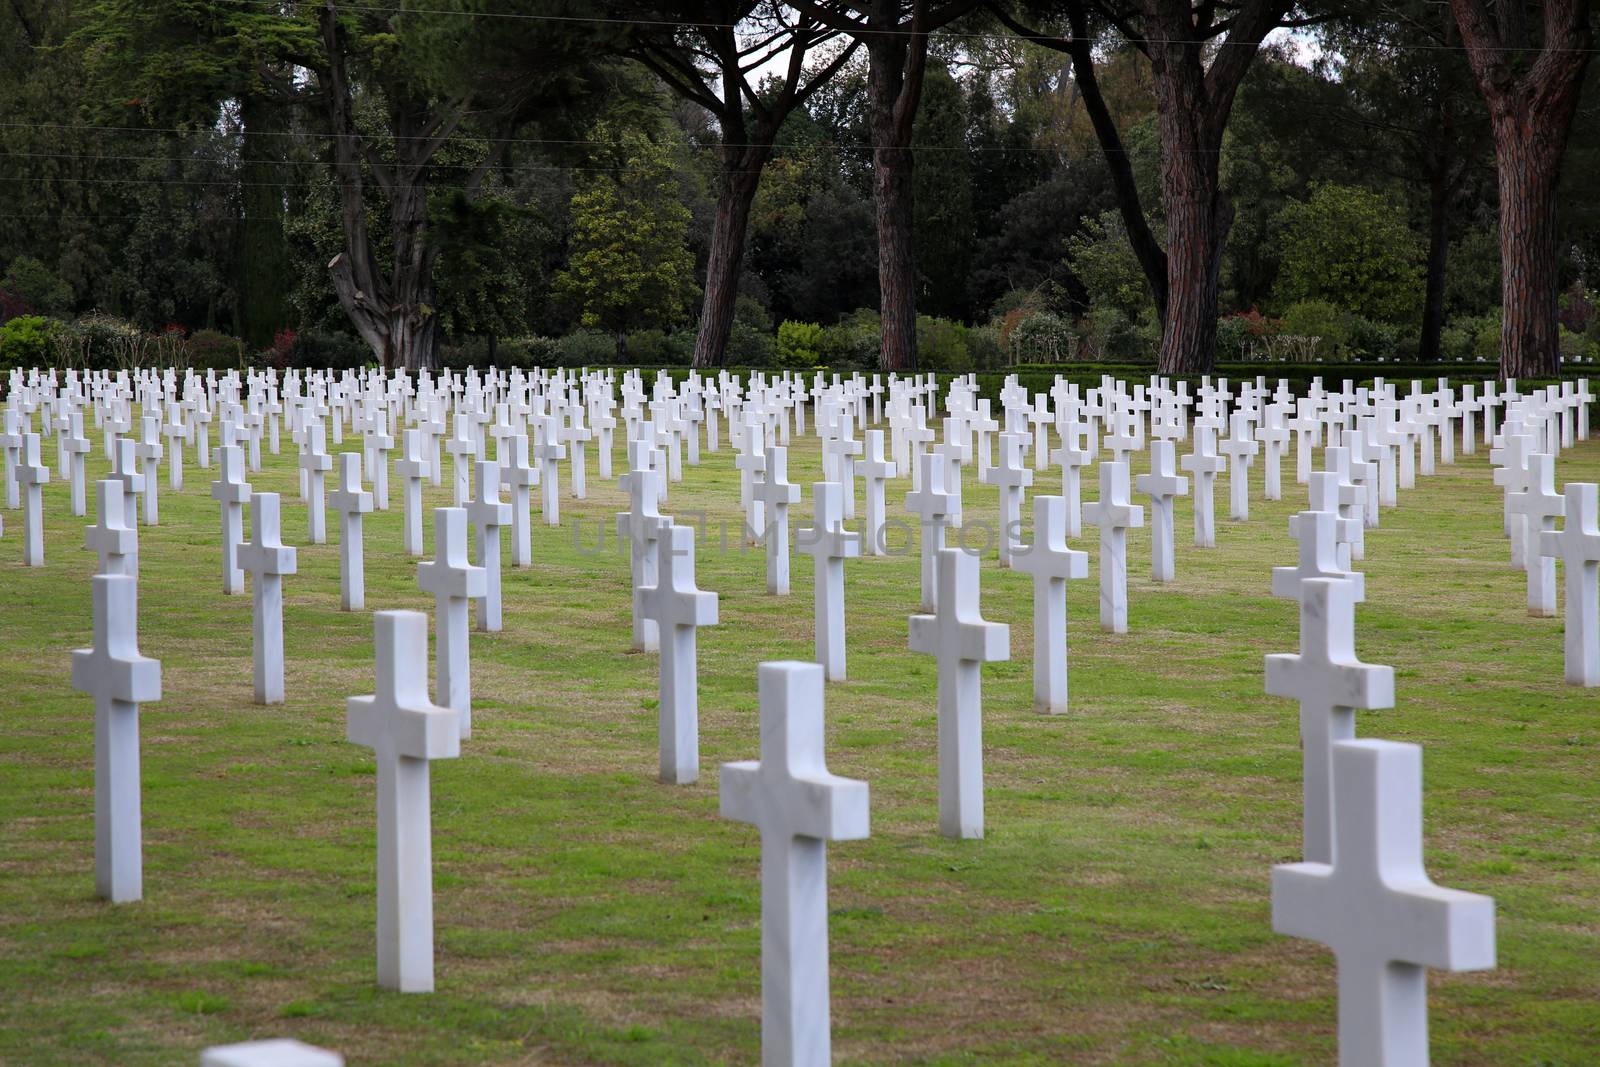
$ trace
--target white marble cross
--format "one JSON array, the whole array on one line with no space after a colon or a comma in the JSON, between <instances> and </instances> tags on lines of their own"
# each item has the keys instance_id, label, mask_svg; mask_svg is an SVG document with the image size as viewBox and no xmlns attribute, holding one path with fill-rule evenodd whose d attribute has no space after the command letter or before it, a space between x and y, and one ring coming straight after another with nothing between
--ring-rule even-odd
<instances>
[{"instance_id":1,"label":"white marble cross","mask_svg":"<svg viewBox=\"0 0 1600 1067\"><path fill-rule=\"evenodd\" d=\"M527 435L514 433L505 439L510 458L500 453L502 486L511 489L511 558L513 566L524 568L531 566L531 487L536 481L535 472L529 461Z\"/></svg>"},{"instance_id":2,"label":"white marble cross","mask_svg":"<svg viewBox=\"0 0 1600 1067\"><path fill-rule=\"evenodd\" d=\"M1335 953L1338 975L1338 1045L1340 1067L1427 1067L1426 967L1455 971L1491 969L1496 964L1493 898L1439 887L1429 879L1423 866L1421 747L1397 742L1346 740L1333 745L1333 783L1337 804L1336 839L1330 861L1279 865L1272 872L1272 929L1325 944Z\"/></svg>"},{"instance_id":3,"label":"white marble cross","mask_svg":"<svg viewBox=\"0 0 1600 1067\"><path fill-rule=\"evenodd\" d=\"M388 477L389 467L389 453L393 450L394 440L387 432L387 417L381 412L376 412L363 436L367 470L371 476L373 484L374 506L377 511L389 511Z\"/></svg>"},{"instance_id":4,"label":"white marble cross","mask_svg":"<svg viewBox=\"0 0 1600 1067\"><path fill-rule=\"evenodd\" d=\"M97 523L86 528L85 543L87 549L99 553L99 574L137 576L137 528L128 524L123 483L113 478L97 481Z\"/></svg>"},{"instance_id":5,"label":"white marble cross","mask_svg":"<svg viewBox=\"0 0 1600 1067\"><path fill-rule=\"evenodd\" d=\"M1545 531L1540 534L1540 553L1561 558L1565 576L1565 619L1564 650L1565 680L1570 684L1587 687L1600 686L1600 522L1596 519L1600 508L1600 487L1592 483L1569 483L1564 486L1565 522L1561 532Z\"/></svg>"},{"instance_id":6,"label":"white marble cross","mask_svg":"<svg viewBox=\"0 0 1600 1067\"><path fill-rule=\"evenodd\" d=\"M672 784L690 784L698 779L697 628L718 622L718 599L716 593L699 590L695 584L695 532L692 527L665 524L658 531L656 541L656 581L652 585L635 588L641 614L656 624L660 649L658 721L661 781Z\"/></svg>"},{"instance_id":7,"label":"white marble cross","mask_svg":"<svg viewBox=\"0 0 1600 1067\"><path fill-rule=\"evenodd\" d=\"M200 1067L344 1067L344 1058L336 1053L290 1039L268 1039L207 1048L201 1055Z\"/></svg>"},{"instance_id":8,"label":"white marble cross","mask_svg":"<svg viewBox=\"0 0 1600 1067\"><path fill-rule=\"evenodd\" d=\"M1332 745L1355 736L1355 711L1391 708L1395 699L1392 667L1362 663L1354 651L1355 584L1345 578L1303 578L1299 583L1299 653L1266 655L1266 693L1299 701L1299 716L1303 769L1303 842L1306 861L1330 862L1336 816L1332 786Z\"/></svg>"},{"instance_id":9,"label":"white marble cross","mask_svg":"<svg viewBox=\"0 0 1600 1067\"><path fill-rule=\"evenodd\" d=\"M501 529L512 521L511 506L499 499L501 480L498 462L481 460L474 465L474 481L476 494L466 508L475 533L477 565L486 572L486 594L477 600L475 621L478 629L487 632L500 632L502 628Z\"/></svg>"},{"instance_id":10,"label":"white marble cross","mask_svg":"<svg viewBox=\"0 0 1600 1067\"><path fill-rule=\"evenodd\" d=\"M20 505L19 486L15 477L15 468L22 446L21 416L19 410L8 406L3 412L3 432L0 432L0 453L3 453L4 461L3 479L5 491L5 507L10 510L16 510Z\"/></svg>"},{"instance_id":11,"label":"white marble cross","mask_svg":"<svg viewBox=\"0 0 1600 1067\"><path fill-rule=\"evenodd\" d=\"M1062 446L1051 453L1052 460L1062 466L1062 494L1066 507L1066 536L1070 538L1081 536L1081 470L1095 458L1090 449L1079 444L1086 436L1087 426L1075 420L1069 420L1062 429Z\"/></svg>"},{"instance_id":12,"label":"white marble cross","mask_svg":"<svg viewBox=\"0 0 1600 1067\"><path fill-rule=\"evenodd\" d=\"M559 508L559 461L566 456L566 447L559 439L558 419L547 416L540 420L540 428L535 447L535 458L540 467L541 509L544 523L548 526L560 526Z\"/></svg>"},{"instance_id":13,"label":"white marble cross","mask_svg":"<svg viewBox=\"0 0 1600 1067\"><path fill-rule=\"evenodd\" d=\"M339 483L329 496L329 501L340 518L340 573L341 607L347 611L364 610L364 516L374 510L373 494L362 489L363 456L359 453L342 453L339 457Z\"/></svg>"},{"instance_id":14,"label":"white marble cross","mask_svg":"<svg viewBox=\"0 0 1600 1067\"><path fill-rule=\"evenodd\" d=\"M250 500L253 490L251 485L244 481L244 452L237 444L219 448L219 478L212 483L211 496L219 502L222 546L222 585L225 596L243 594L245 586L244 574L238 562L238 550L243 538L243 506Z\"/></svg>"},{"instance_id":15,"label":"white marble cross","mask_svg":"<svg viewBox=\"0 0 1600 1067\"><path fill-rule=\"evenodd\" d=\"M1288 428L1282 423L1282 408L1274 403L1263 408L1263 423L1255 429L1254 437L1263 446L1264 500L1276 501L1281 499L1281 486L1280 459L1289 435Z\"/></svg>"},{"instance_id":16,"label":"white marble cross","mask_svg":"<svg viewBox=\"0 0 1600 1067\"><path fill-rule=\"evenodd\" d=\"M659 492L658 487L659 473L646 466L635 466L622 480L630 501L630 510L616 514L618 538L629 545L632 596L633 646L638 651L649 651L658 648L658 631L654 620L644 614L639 594L642 589L656 584L657 540L662 529L671 522L658 511ZM645 463L642 447L637 458Z\"/></svg>"},{"instance_id":17,"label":"white marble cross","mask_svg":"<svg viewBox=\"0 0 1600 1067\"><path fill-rule=\"evenodd\" d=\"M1524 523L1522 540L1527 578L1527 605L1529 614L1538 617L1550 617L1556 614L1555 560L1541 551L1542 535L1554 530L1554 520L1564 513L1564 498L1554 490L1554 457L1543 452L1527 456L1525 488L1509 495L1514 521Z\"/></svg>"},{"instance_id":18,"label":"white marble cross","mask_svg":"<svg viewBox=\"0 0 1600 1067\"><path fill-rule=\"evenodd\" d=\"M404 434L404 456L396 465L396 473L403 481L403 550L410 556L419 557L424 553L422 512L423 480L429 476L430 467L420 429L407 429Z\"/></svg>"},{"instance_id":19,"label":"white marble cross","mask_svg":"<svg viewBox=\"0 0 1600 1067\"><path fill-rule=\"evenodd\" d=\"M919 518L921 570L921 608L928 612L937 611L938 585L936 567L939 552L945 548L945 531L948 527L952 497L944 490L944 459L936 454L924 454L919 457L921 478L919 486L905 496L906 509Z\"/></svg>"},{"instance_id":20,"label":"white marble cross","mask_svg":"<svg viewBox=\"0 0 1600 1067\"><path fill-rule=\"evenodd\" d=\"M94 647L72 653L72 683L75 690L93 695L95 703L95 861L97 896L115 903L138 901L142 896L141 790L138 718L139 704L161 699L160 663L138 653L137 579L125 575L104 574L93 576Z\"/></svg>"},{"instance_id":21,"label":"white marble cross","mask_svg":"<svg viewBox=\"0 0 1600 1067\"><path fill-rule=\"evenodd\" d=\"M159 525L159 463L165 452L159 438L159 419L153 416L147 416L142 419L142 436L135 449L143 477L144 523L151 526Z\"/></svg>"},{"instance_id":22,"label":"white marble cross","mask_svg":"<svg viewBox=\"0 0 1600 1067\"><path fill-rule=\"evenodd\" d=\"M764 438L763 425L753 421L746 429L742 449L736 457L734 464L740 475L741 503L746 513L746 528L743 535L747 543L754 543L765 534L765 520L763 500L757 489L760 476L764 473L766 458L763 442Z\"/></svg>"},{"instance_id":23,"label":"white marble cross","mask_svg":"<svg viewBox=\"0 0 1600 1067\"><path fill-rule=\"evenodd\" d=\"M813 487L813 525L797 532L799 550L814 558L814 619L816 660L823 666L828 681L841 681L846 678L844 560L860 556L862 536L843 527L843 489L837 482L816 482Z\"/></svg>"},{"instance_id":24,"label":"white marble cross","mask_svg":"<svg viewBox=\"0 0 1600 1067\"><path fill-rule=\"evenodd\" d=\"M487 582L484 568L469 564L467 510L459 508L436 508L435 513L435 560L418 564L418 584L422 591L435 597L436 704L457 711L460 719L460 736L464 739L471 737L471 699L468 600L485 596Z\"/></svg>"},{"instance_id":25,"label":"white marble cross","mask_svg":"<svg viewBox=\"0 0 1600 1067\"><path fill-rule=\"evenodd\" d=\"M1290 535L1298 541L1298 562L1296 566L1272 568L1271 591L1274 596L1297 600L1301 599L1303 582L1315 578L1331 578L1349 581L1353 587L1353 601L1360 604L1364 599L1364 575L1341 566L1337 556L1338 534L1339 525L1349 520L1340 519L1335 511L1308 510L1290 518Z\"/></svg>"},{"instance_id":26,"label":"white marble cross","mask_svg":"<svg viewBox=\"0 0 1600 1067\"><path fill-rule=\"evenodd\" d=\"M181 491L184 483L183 468L183 448L189 432L181 417L181 410L176 404L169 404L167 420L161 429L167 443L166 447L168 463L169 487L175 491Z\"/></svg>"},{"instance_id":27,"label":"white marble cross","mask_svg":"<svg viewBox=\"0 0 1600 1067\"><path fill-rule=\"evenodd\" d=\"M254 493L251 499L252 540L241 544L237 552L238 564L252 576L253 605L254 700L260 704L282 704L285 698L282 577L297 572L297 550L280 544L279 495L275 493Z\"/></svg>"},{"instance_id":28,"label":"white marble cross","mask_svg":"<svg viewBox=\"0 0 1600 1067\"><path fill-rule=\"evenodd\" d=\"M1130 504L1128 500L1129 481L1127 463L1105 461L1099 466L1100 499L1085 508L1085 520L1100 527L1100 620L1103 631L1119 633L1127 633L1127 554L1126 533L1128 529L1143 527L1144 507Z\"/></svg>"},{"instance_id":29,"label":"white marble cross","mask_svg":"<svg viewBox=\"0 0 1600 1067\"><path fill-rule=\"evenodd\" d=\"M1231 434L1219 447L1219 452L1228 459L1230 502L1230 519L1237 521L1248 521L1249 497L1249 468L1261 445L1250 437L1249 420L1244 413L1235 413L1230 420Z\"/></svg>"},{"instance_id":30,"label":"white marble cross","mask_svg":"<svg viewBox=\"0 0 1600 1067\"><path fill-rule=\"evenodd\" d=\"M885 538L885 481L897 477L896 464L886 459L884 453L884 436L881 428L866 431L865 440L865 455L859 466L865 492L865 509L866 535L864 539L864 551L869 555L884 555L887 550Z\"/></svg>"},{"instance_id":31,"label":"white marble cross","mask_svg":"<svg viewBox=\"0 0 1600 1067\"><path fill-rule=\"evenodd\" d=\"M23 435L24 442L21 457L15 471L16 477L23 490L24 530L22 550L22 564L31 567L44 567L43 506L43 486L50 482L51 470L41 459L39 434L30 432Z\"/></svg>"},{"instance_id":32,"label":"white marble cross","mask_svg":"<svg viewBox=\"0 0 1600 1067\"><path fill-rule=\"evenodd\" d=\"M1068 651L1066 605L1066 580L1087 578L1087 554L1067 547L1065 501L1060 496L1036 496L1034 500L1033 543L1019 548L1013 558L1013 568L1033 576L1034 682L1034 709L1045 714L1062 714L1068 709ZM1168 445L1170 455L1171 442L1155 442Z\"/></svg>"},{"instance_id":33,"label":"white marble cross","mask_svg":"<svg viewBox=\"0 0 1600 1067\"><path fill-rule=\"evenodd\" d=\"M308 509L308 536L312 544L326 544L326 510L325 473L332 468L332 458L326 452L325 439L326 427L320 418L314 418L307 426L298 464L305 480Z\"/></svg>"},{"instance_id":34,"label":"white marble cross","mask_svg":"<svg viewBox=\"0 0 1600 1067\"><path fill-rule=\"evenodd\" d=\"M790 589L789 528L788 508L799 501L801 487L787 481L787 447L773 446L768 448L753 494L763 506L767 526L763 536L766 558L767 592L773 595L789 595Z\"/></svg>"},{"instance_id":35,"label":"white marble cross","mask_svg":"<svg viewBox=\"0 0 1600 1067\"><path fill-rule=\"evenodd\" d=\"M835 776L827 771L824 748L824 678L818 664L768 661L758 667L761 761L722 764L719 787L721 816L757 826L761 831L762 993L762 1060L764 1067L830 1067L831 1059L826 871L826 841L866 839L869 832L869 791L867 783Z\"/></svg>"},{"instance_id":36,"label":"white marble cross","mask_svg":"<svg viewBox=\"0 0 1600 1067\"><path fill-rule=\"evenodd\" d=\"M460 756L460 717L455 710L436 706L428 699L426 670L427 624L424 614L410 611L383 611L375 614L376 694L347 700L347 740L374 750L377 769L377 959L379 986L404 993L430 992L434 989L431 838L430 760Z\"/></svg>"},{"instance_id":37,"label":"white marble cross","mask_svg":"<svg viewBox=\"0 0 1600 1067\"><path fill-rule=\"evenodd\" d=\"M939 818L941 835L953 838L982 838L984 829L981 700L981 664L1009 659L1009 626L985 621L981 616L978 559L960 549L944 548L937 553L937 614L911 615L909 649L936 656L938 679L938 722Z\"/></svg>"},{"instance_id":38,"label":"white marble cross","mask_svg":"<svg viewBox=\"0 0 1600 1067\"><path fill-rule=\"evenodd\" d=\"M1194 476L1194 542L1197 547L1215 548L1215 519L1214 492L1215 478L1223 468L1225 461L1215 453L1213 428L1197 420L1194 426L1194 451L1180 458L1180 467Z\"/></svg>"},{"instance_id":39,"label":"white marble cross","mask_svg":"<svg viewBox=\"0 0 1600 1067\"><path fill-rule=\"evenodd\" d=\"M1151 579L1156 582L1169 582L1174 579L1175 563L1174 499L1189 493L1189 479L1175 472L1175 446L1171 440L1156 440L1151 442L1151 471L1135 478L1135 488L1150 497L1152 548Z\"/></svg>"},{"instance_id":40,"label":"white marble cross","mask_svg":"<svg viewBox=\"0 0 1600 1067\"><path fill-rule=\"evenodd\" d=\"M470 414L458 411L454 419L454 435L445 442L444 449L452 458L453 468L452 492L453 506L460 508L466 506L470 498L469 483L470 470L477 457L477 443L472 439Z\"/></svg>"},{"instance_id":41,"label":"white marble cross","mask_svg":"<svg viewBox=\"0 0 1600 1067\"><path fill-rule=\"evenodd\" d=\"M85 463L91 444L83 432L83 413L75 409L70 413L69 432L61 437L60 446L66 456L67 475L70 483L71 499L71 513L78 518L86 515L86 488Z\"/></svg>"},{"instance_id":42,"label":"white marble cross","mask_svg":"<svg viewBox=\"0 0 1600 1067\"><path fill-rule=\"evenodd\" d=\"M1022 505L1025 489L1033 484L1033 471L1025 466L1022 452L1028 438L1023 434L1003 433L998 436L1000 457L998 466L980 469L980 481L997 487L1000 528L998 539L999 562L1002 568L1010 568L1020 530Z\"/></svg>"}]
</instances>

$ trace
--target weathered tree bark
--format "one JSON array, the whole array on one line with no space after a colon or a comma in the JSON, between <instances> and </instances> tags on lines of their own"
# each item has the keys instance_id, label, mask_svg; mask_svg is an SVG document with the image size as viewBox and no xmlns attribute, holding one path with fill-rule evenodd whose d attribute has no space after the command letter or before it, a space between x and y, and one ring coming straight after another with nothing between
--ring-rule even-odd
<instances>
[{"instance_id":1,"label":"weathered tree bark","mask_svg":"<svg viewBox=\"0 0 1600 1067\"><path fill-rule=\"evenodd\" d=\"M869 127L873 142L873 199L879 251L881 369L891 373L916 369L916 327L912 134L925 71L927 43L925 0L913 0L910 26L902 28L898 0L873 0L867 21L874 34L866 40L869 59L868 93Z\"/></svg>"},{"instance_id":2,"label":"weathered tree bark","mask_svg":"<svg viewBox=\"0 0 1600 1067\"><path fill-rule=\"evenodd\" d=\"M239 255L237 326L240 336L257 350L269 347L277 330L289 324L288 286L291 275L289 246L284 231L285 212L284 155L287 128L285 106L257 94L246 94L241 101L242 138L241 171L243 214Z\"/></svg>"},{"instance_id":3,"label":"weathered tree bark","mask_svg":"<svg viewBox=\"0 0 1600 1067\"><path fill-rule=\"evenodd\" d=\"M708 262L704 295L694 354L694 367L720 366L725 360L733 323L751 210L768 151L753 148L740 153L740 164L737 168L725 167L721 179Z\"/></svg>"},{"instance_id":4,"label":"weathered tree bark","mask_svg":"<svg viewBox=\"0 0 1600 1067\"><path fill-rule=\"evenodd\" d=\"M1216 5L1207 2L1194 7L1189 0L1144 0L1144 45L1152 64L1162 148L1161 182L1167 217L1168 304L1157 367L1161 374L1206 372L1214 365L1220 265L1234 213L1232 204L1220 187L1219 168L1223 136L1236 93L1267 32L1277 25L1290 6L1280 0L1248 0L1230 13L1226 38L1217 42Z\"/></svg>"},{"instance_id":5,"label":"weathered tree bark","mask_svg":"<svg viewBox=\"0 0 1600 1067\"><path fill-rule=\"evenodd\" d=\"M1559 374L1558 281L1555 191L1593 44L1589 0L1545 0L1541 43L1534 50L1523 6L1498 2L1492 16L1483 0L1450 0L1474 75L1490 112L1497 162L1502 285L1501 377L1553 377Z\"/></svg>"}]
</instances>

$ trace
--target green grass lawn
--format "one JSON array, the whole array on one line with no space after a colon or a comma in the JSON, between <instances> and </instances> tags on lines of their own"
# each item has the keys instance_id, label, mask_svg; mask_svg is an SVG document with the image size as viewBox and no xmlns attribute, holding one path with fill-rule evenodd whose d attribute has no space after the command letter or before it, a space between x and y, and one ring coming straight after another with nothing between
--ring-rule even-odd
<instances>
[{"instance_id":1,"label":"green grass lawn","mask_svg":"<svg viewBox=\"0 0 1600 1067\"><path fill-rule=\"evenodd\" d=\"M721 595L721 625L700 631L701 782L681 788L656 783L656 656L630 652L628 568L610 527L625 498L591 469L588 501L562 500L563 529L534 526L534 567L505 570L505 633L472 636L475 736L433 772L436 994L404 997L375 988L374 769L370 752L344 741L344 698L373 691L372 619L338 610L338 545L307 547L290 452L271 458L254 486L283 493L285 542L301 545L299 575L285 579L288 704L268 709L251 704L250 599L220 594L217 508L191 454L185 492L162 492L160 528L141 528L141 650L162 661L164 700L142 709L145 901L115 908L93 897L93 705L70 688L69 650L90 643L90 555L61 483L47 487L47 567L20 566L21 512L6 513L0 571L0 1064L192 1064L206 1044L285 1035L341 1050L352 1064L752 1064L760 1057L758 833L717 817L718 764L758 756L756 664L811 655L811 559L796 555L792 597L765 596L763 555L737 552L737 483L727 442L671 489L667 512L706 511L714 530L698 555L699 585ZM1179 502L1177 583L1149 583L1147 530L1130 535L1130 634L1099 632L1093 542L1090 580L1069 586L1072 712L1048 719L1031 711L1031 580L984 563L984 616L1010 625L1013 661L984 668L987 839L955 843L936 834L935 664L907 650L907 615L917 609L916 555L847 563L850 681L828 687L829 767L872 786L872 838L829 849L834 1052L843 1063L1283 1065L1334 1061L1334 968L1328 952L1270 932L1269 868L1300 857L1297 708L1263 693L1263 654L1297 648L1297 606L1268 596L1271 566L1294 562L1285 518L1304 503L1286 461L1284 503L1254 499L1249 523L1226 522L1226 483L1218 482L1218 549L1190 548L1190 503ZM1600 1058L1600 698L1562 683L1562 621L1530 618L1501 533L1501 504L1482 449L1408 491L1367 538L1367 602L1358 608L1359 653L1396 669L1397 707L1358 715L1359 734L1424 744L1427 864L1441 885L1493 895L1497 904L1500 968L1430 981L1435 1064L1590 1065ZM368 609L430 607L400 546L400 486L391 483L393 510L367 519ZM808 486L791 526L806 525L820 456L811 440L791 452L791 478ZM1600 480L1600 441L1562 456L1557 480ZM995 493L967 476L966 515L994 521ZM97 433L90 476L105 471ZM891 514L909 486L890 484ZM448 504L449 478L427 504Z\"/></svg>"}]
</instances>

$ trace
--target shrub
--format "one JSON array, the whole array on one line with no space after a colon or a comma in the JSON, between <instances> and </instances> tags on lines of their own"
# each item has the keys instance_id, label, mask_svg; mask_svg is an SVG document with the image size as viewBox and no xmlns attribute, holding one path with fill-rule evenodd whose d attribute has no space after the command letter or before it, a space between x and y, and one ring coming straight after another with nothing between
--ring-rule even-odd
<instances>
[{"instance_id":1,"label":"shrub","mask_svg":"<svg viewBox=\"0 0 1600 1067\"><path fill-rule=\"evenodd\" d=\"M59 321L42 316L25 315L11 319L0 327L0 372L18 368L44 367L55 364L55 338L63 327Z\"/></svg>"},{"instance_id":2,"label":"shrub","mask_svg":"<svg viewBox=\"0 0 1600 1067\"><path fill-rule=\"evenodd\" d=\"M1390 323L1375 321L1356 314L1346 314L1343 325L1347 335L1346 356L1367 361L1379 360L1393 361L1399 353L1399 329Z\"/></svg>"},{"instance_id":3,"label":"shrub","mask_svg":"<svg viewBox=\"0 0 1600 1067\"><path fill-rule=\"evenodd\" d=\"M1094 358L1109 360L1152 360L1159 346L1160 330L1152 311L1146 311L1132 318L1115 306L1095 306L1084 316L1085 344Z\"/></svg>"},{"instance_id":4,"label":"shrub","mask_svg":"<svg viewBox=\"0 0 1600 1067\"><path fill-rule=\"evenodd\" d=\"M198 370L212 369L222 371L238 368L243 365L244 347L242 341L215 330L202 330L196 332L188 339L184 355L189 365Z\"/></svg>"},{"instance_id":5,"label":"shrub","mask_svg":"<svg viewBox=\"0 0 1600 1067\"><path fill-rule=\"evenodd\" d=\"M777 366L792 369L813 367L819 363L822 355L823 330L820 324L786 320L777 329Z\"/></svg>"},{"instance_id":6,"label":"shrub","mask_svg":"<svg viewBox=\"0 0 1600 1067\"><path fill-rule=\"evenodd\" d=\"M983 371L1000 369L1006 365L1005 349L1000 340L1000 332L997 326L991 324L968 328L966 335L966 340L972 369Z\"/></svg>"},{"instance_id":7,"label":"shrub","mask_svg":"<svg viewBox=\"0 0 1600 1067\"><path fill-rule=\"evenodd\" d=\"M293 367L340 370L361 368L375 361L371 350L365 342L351 335L320 330L307 330L291 336L287 363Z\"/></svg>"},{"instance_id":8,"label":"shrub","mask_svg":"<svg viewBox=\"0 0 1600 1067\"><path fill-rule=\"evenodd\" d=\"M745 364L753 366L768 366L774 362L776 353L775 341L769 330L759 328L736 318L731 331L727 351L727 362L735 364Z\"/></svg>"},{"instance_id":9,"label":"shrub","mask_svg":"<svg viewBox=\"0 0 1600 1067\"><path fill-rule=\"evenodd\" d=\"M687 366L692 362L695 336L684 331L667 332L659 329L644 329L627 334L627 348L630 361L642 364L669 366Z\"/></svg>"},{"instance_id":10,"label":"shrub","mask_svg":"<svg viewBox=\"0 0 1600 1067\"><path fill-rule=\"evenodd\" d=\"M971 369L969 352L966 339L966 328L961 324L947 319L918 315L917 320L916 335L918 368L922 370L964 372Z\"/></svg>"},{"instance_id":11,"label":"shrub","mask_svg":"<svg viewBox=\"0 0 1600 1067\"><path fill-rule=\"evenodd\" d=\"M1008 333L1008 347L1015 362L1040 363L1056 363L1075 357L1076 341L1072 327L1067 321L1050 311L1036 310L1022 316L1009 331L1002 330L1003 334Z\"/></svg>"},{"instance_id":12,"label":"shrub","mask_svg":"<svg viewBox=\"0 0 1600 1067\"><path fill-rule=\"evenodd\" d=\"M1321 338L1321 344L1316 351L1325 358L1342 355L1348 343L1348 331L1345 321L1338 308L1328 301L1314 299L1296 302L1285 310L1281 319L1283 332L1290 335L1309 338Z\"/></svg>"},{"instance_id":13,"label":"shrub","mask_svg":"<svg viewBox=\"0 0 1600 1067\"><path fill-rule=\"evenodd\" d=\"M1498 363L1500 357L1502 316L1498 307L1488 314L1468 320L1474 327L1471 357Z\"/></svg>"},{"instance_id":14,"label":"shrub","mask_svg":"<svg viewBox=\"0 0 1600 1067\"><path fill-rule=\"evenodd\" d=\"M572 332L555 342L556 363L560 366L567 367L598 366L613 363L616 358L616 342L613 336L594 329L583 328Z\"/></svg>"},{"instance_id":15,"label":"shrub","mask_svg":"<svg viewBox=\"0 0 1600 1067\"><path fill-rule=\"evenodd\" d=\"M39 260L26 255L15 257L8 266L0 286L29 310L46 315L62 315L70 312L73 296L71 287Z\"/></svg>"},{"instance_id":16,"label":"shrub","mask_svg":"<svg viewBox=\"0 0 1600 1067\"><path fill-rule=\"evenodd\" d=\"M881 348L881 320L877 311L870 309L856 309L837 323L824 328L821 350L824 359L830 366L858 369L876 369Z\"/></svg>"},{"instance_id":17,"label":"shrub","mask_svg":"<svg viewBox=\"0 0 1600 1067\"><path fill-rule=\"evenodd\" d=\"M1278 215L1282 230L1279 296L1288 301L1329 300L1365 318L1394 324L1415 319L1421 299L1420 242L1405 222L1406 213L1380 195L1364 188L1317 182L1305 202L1291 201Z\"/></svg>"},{"instance_id":18,"label":"shrub","mask_svg":"<svg viewBox=\"0 0 1600 1067\"><path fill-rule=\"evenodd\" d=\"M1440 335L1440 355L1444 361L1463 362L1471 359L1474 340L1474 332L1470 327L1459 324L1453 324L1442 327Z\"/></svg>"}]
</instances>

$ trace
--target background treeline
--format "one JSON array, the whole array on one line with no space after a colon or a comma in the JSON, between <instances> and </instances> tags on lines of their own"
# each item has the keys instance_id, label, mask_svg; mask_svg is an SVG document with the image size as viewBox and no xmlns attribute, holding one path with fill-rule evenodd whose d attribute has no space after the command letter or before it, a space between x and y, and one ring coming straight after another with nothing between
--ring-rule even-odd
<instances>
[{"instance_id":1,"label":"background treeline","mask_svg":"<svg viewBox=\"0 0 1600 1067\"><path fill-rule=\"evenodd\" d=\"M987 4L960 2L481 3L437 0L412 13L398 0L353 6L249 0L10 0L0 7L0 363L386 365L665 363L961 369L1074 360L1154 360L1176 372L1236 359L1503 360L1509 373L1550 373L1557 358L1600 358L1600 84L1585 76L1595 20L1587 4L1382 3L1320 11L1252 0L1230 7L1176 5L1185 29L1171 29L1171 2ZM1486 11L1500 47L1475 71L1472 11ZM1520 78L1543 96L1505 101ZM1533 146L1516 144L1515 122L1542 135Z\"/></svg>"}]
</instances>

